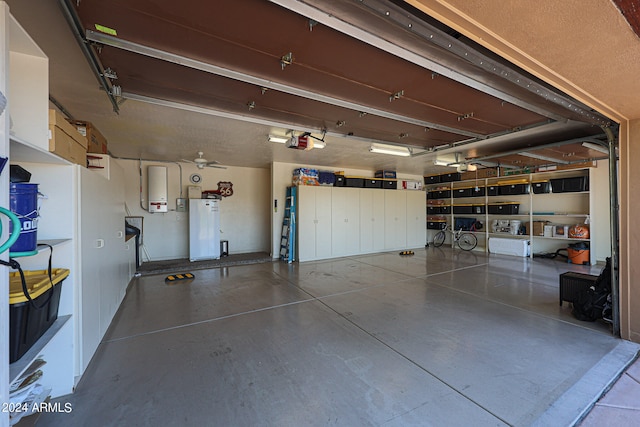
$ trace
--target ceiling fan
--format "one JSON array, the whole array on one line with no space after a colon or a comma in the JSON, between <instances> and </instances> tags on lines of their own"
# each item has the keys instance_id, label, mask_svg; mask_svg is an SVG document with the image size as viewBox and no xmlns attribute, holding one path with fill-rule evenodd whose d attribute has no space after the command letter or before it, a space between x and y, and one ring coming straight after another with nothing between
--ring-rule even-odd
<instances>
[{"instance_id":1,"label":"ceiling fan","mask_svg":"<svg viewBox=\"0 0 640 427\"><path fill-rule=\"evenodd\" d=\"M205 158L202 157L204 153L200 151L199 153L198 151L198 157L193 160L182 159L182 161L189 163L192 163L196 165L198 169L203 169L206 167L211 167L215 168L226 169L226 167L222 166L219 165L219 162L215 161L209 161Z\"/></svg>"}]
</instances>

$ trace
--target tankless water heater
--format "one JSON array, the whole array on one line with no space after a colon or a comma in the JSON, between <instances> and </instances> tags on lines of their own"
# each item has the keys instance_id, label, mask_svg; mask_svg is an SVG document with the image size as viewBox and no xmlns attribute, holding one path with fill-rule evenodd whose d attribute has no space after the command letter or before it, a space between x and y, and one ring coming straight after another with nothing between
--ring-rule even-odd
<instances>
[{"instance_id":1,"label":"tankless water heater","mask_svg":"<svg viewBox=\"0 0 640 427\"><path fill-rule=\"evenodd\" d=\"M147 170L148 176L148 198L149 206L148 208L150 213L168 212L168 197L167 174L167 166L148 166Z\"/></svg>"}]
</instances>

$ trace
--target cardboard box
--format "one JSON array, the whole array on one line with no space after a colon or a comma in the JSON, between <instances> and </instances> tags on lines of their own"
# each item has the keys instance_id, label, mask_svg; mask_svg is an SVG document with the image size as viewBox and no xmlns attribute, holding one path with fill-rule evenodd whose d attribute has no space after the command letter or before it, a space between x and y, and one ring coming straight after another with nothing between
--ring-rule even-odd
<instances>
[{"instance_id":1,"label":"cardboard box","mask_svg":"<svg viewBox=\"0 0 640 427\"><path fill-rule=\"evenodd\" d=\"M423 183L418 181L406 180L402 180L402 185L403 189L408 190L422 190L423 188Z\"/></svg>"},{"instance_id":2,"label":"cardboard box","mask_svg":"<svg viewBox=\"0 0 640 427\"><path fill-rule=\"evenodd\" d=\"M86 161L87 139L83 136L70 124L64 118L57 110L49 109L49 151L65 159L86 167Z\"/></svg>"},{"instance_id":3,"label":"cardboard box","mask_svg":"<svg viewBox=\"0 0 640 427\"><path fill-rule=\"evenodd\" d=\"M468 180L488 178L499 177L504 176L504 169L500 167L494 167L492 168L480 168L476 171L470 172L463 172L461 175L461 180Z\"/></svg>"},{"instance_id":4,"label":"cardboard box","mask_svg":"<svg viewBox=\"0 0 640 427\"><path fill-rule=\"evenodd\" d=\"M527 235L540 236L544 236L545 226L548 222L549 221L533 221L534 222L531 226L529 222L525 222L525 234ZM529 228L531 227L532 229Z\"/></svg>"},{"instance_id":5,"label":"cardboard box","mask_svg":"<svg viewBox=\"0 0 640 427\"><path fill-rule=\"evenodd\" d=\"M88 153L93 153L108 154L107 139L93 126L91 122L81 121L71 121L71 123L76 129L79 133L86 137L88 145L87 150Z\"/></svg>"}]
</instances>

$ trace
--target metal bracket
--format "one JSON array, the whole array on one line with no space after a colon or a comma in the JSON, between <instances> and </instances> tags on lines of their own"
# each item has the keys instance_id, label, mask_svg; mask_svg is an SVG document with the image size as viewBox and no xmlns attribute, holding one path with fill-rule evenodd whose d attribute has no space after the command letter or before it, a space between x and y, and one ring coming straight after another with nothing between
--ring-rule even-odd
<instances>
[{"instance_id":1,"label":"metal bracket","mask_svg":"<svg viewBox=\"0 0 640 427\"><path fill-rule=\"evenodd\" d=\"M398 99L404 96L404 89L393 94L389 97L389 100L390 102Z\"/></svg>"},{"instance_id":2,"label":"metal bracket","mask_svg":"<svg viewBox=\"0 0 640 427\"><path fill-rule=\"evenodd\" d=\"M292 52L288 52L288 53L282 56L280 61L282 69L283 71L285 68L285 67L292 64L294 59L293 56Z\"/></svg>"}]
</instances>

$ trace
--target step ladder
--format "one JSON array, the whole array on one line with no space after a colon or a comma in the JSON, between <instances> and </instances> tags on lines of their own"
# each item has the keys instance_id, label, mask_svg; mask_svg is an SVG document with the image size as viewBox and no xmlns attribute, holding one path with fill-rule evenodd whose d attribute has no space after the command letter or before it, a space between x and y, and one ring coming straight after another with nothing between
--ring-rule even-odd
<instances>
[{"instance_id":1,"label":"step ladder","mask_svg":"<svg viewBox=\"0 0 640 427\"><path fill-rule=\"evenodd\" d=\"M295 244L296 222L296 214L295 210L296 202L296 195L297 189L294 185L293 187L287 187L285 209L282 229L280 251L280 260L292 263L295 259Z\"/></svg>"}]
</instances>

